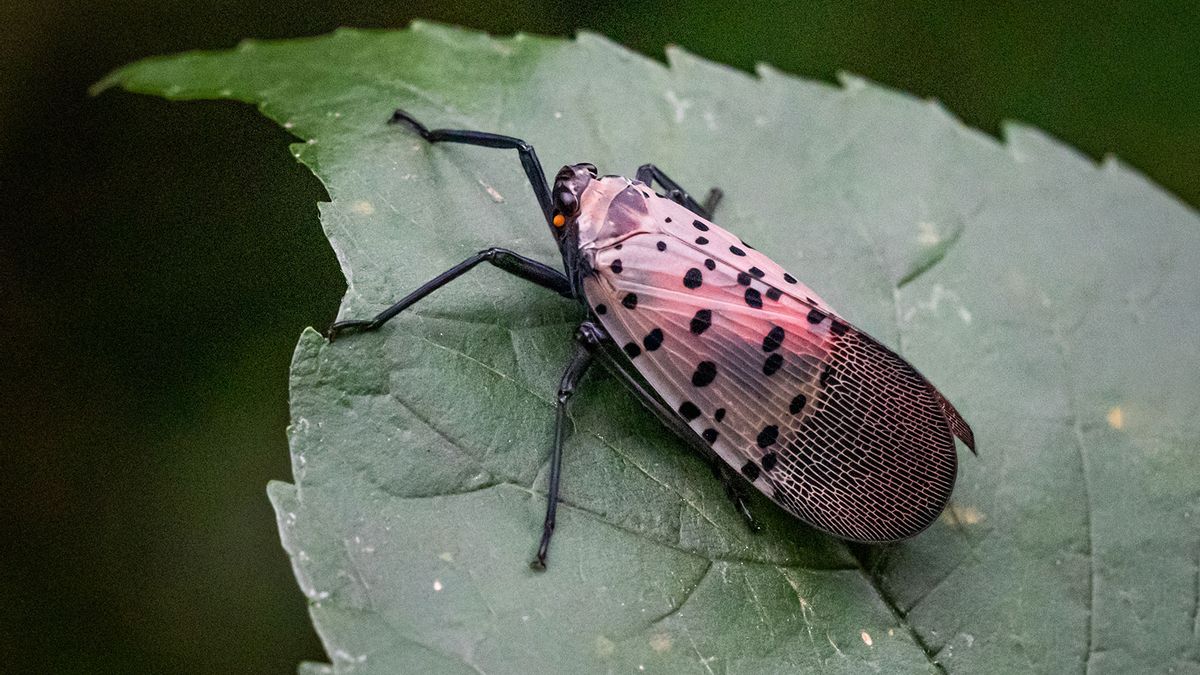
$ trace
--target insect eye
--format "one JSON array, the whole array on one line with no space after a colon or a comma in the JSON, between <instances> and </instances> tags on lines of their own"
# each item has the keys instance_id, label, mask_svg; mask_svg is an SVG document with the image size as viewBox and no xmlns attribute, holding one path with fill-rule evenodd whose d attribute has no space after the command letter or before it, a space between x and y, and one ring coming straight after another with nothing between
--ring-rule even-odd
<instances>
[{"instance_id":1,"label":"insect eye","mask_svg":"<svg viewBox=\"0 0 1200 675\"><path fill-rule=\"evenodd\" d=\"M598 171L596 166L592 164L586 163L579 165L586 169L593 178L598 178Z\"/></svg>"},{"instance_id":2,"label":"insect eye","mask_svg":"<svg viewBox=\"0 0 1200 675\"><path fill-rule=\"evenodd\" d=\"M566 189L558 191L555 195L558 209L562 214L569 215L575 215L578 211L578 201L575 195Z\"/></svg>"}]
</instances>

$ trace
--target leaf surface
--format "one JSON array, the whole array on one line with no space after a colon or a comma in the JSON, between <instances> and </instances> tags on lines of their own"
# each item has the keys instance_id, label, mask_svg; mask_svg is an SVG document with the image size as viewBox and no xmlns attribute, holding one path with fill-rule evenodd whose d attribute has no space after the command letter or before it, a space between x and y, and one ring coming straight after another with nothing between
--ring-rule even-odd
<instances>
[{"instance_id":1,"label":"leaf surface","mask_svg":"<svg viewBox=\"0 0 1200 675\"><path fill-rule=\"evenodd\" d=\"M301 335L290 374L294 483L269 486L284 543L336 672L898 672L902 671L1197 672L1200 659L1200 471L1197 456L1200 404L1200 230L1197 215L1117 161L1095 164L1034 130L1012 125L1003 143L966 128L938 106L846 76L839 88L786 76L764 67L753 77L670 49L667 67L586 33L571 41L520 36L504 39L419 23L401 32L342 31L316 39L245 43L233 51L154 58L122 69L102 83L176 99L223 98L248 102L301 138L294 152L328 187L320 219L350 284L340 315L365 318L474 251L499 244L556 264L557 256L513 152L428 144L384 121L398 105L434 127L473 128L524 137L536 146L547 170L583 160L624 175L652 160L697 194L716 184L727 193L717 220L793 271L854 322L908 356L974 425L981 457L964 456L953 504L933 529L900 545L854 549L802 527L759 497L752 504L767 528L749 534L707 469L612 380L593 373L573 407L574 434L566 447L562 506L548 573L529 571L544 506L552 398L580 307L493 269L481 268L433 295L380 332L328 344L313 330Z\"/></svg>"}]
</instances>

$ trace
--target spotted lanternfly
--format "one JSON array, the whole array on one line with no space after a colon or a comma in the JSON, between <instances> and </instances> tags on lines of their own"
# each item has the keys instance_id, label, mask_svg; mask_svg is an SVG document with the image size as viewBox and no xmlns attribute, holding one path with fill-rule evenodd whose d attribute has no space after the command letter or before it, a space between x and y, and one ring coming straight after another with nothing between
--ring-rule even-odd
<instances>
[{"instance_id":1,"label":"spotted lanternfly","mask_svg":"<svg viewBox=\"0 0 1200 675\"><path fill-rule=\"evenodd\" d=\"M533 148L521 139L474 131L429 129L399 109L389 121L406 124L427 140L516 150L562 256L564 272L501 247L482 251L434 278L372 319L339 321L329 328L330 339L347 332L376 329L422 298L483 261L580 302L589 314L575 332L576 348L563 373L558 394L544 529L533 567L543 570L555 521L567 403L591 363L599 362L621 380L664 424L710 460L741 514L757 529L742 497L743 478L798 519L826 533L857 542L890 542L915 535L933 522L949 500L957 473L956 435L974 452L973 432L952 405L907 361L846 321L793 275L709 219L722 193L714 188L702 206L652 163L639 168L634 181L618 175L600 176L592 164L563 166L550 189ZM656 180L666 194L651 190Z\"/></svg>"}]
</instances>

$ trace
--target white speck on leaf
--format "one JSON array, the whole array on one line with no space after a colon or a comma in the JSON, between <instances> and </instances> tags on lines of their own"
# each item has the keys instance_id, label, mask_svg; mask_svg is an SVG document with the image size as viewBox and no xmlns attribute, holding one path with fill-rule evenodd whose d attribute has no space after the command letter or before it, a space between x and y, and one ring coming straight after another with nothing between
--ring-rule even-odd
<instances>
[{"instance_id":1,"label":"white speck on leaf","mask_svg":"<svg viewBox=\"0 0 1200 675\"><path fill-rule=\"evenodd\" d=\"M331 655L335 662L350 663L363 663L368 659L366 654L355 656L344 650L340 649L335 649Z\"/></svg>"},{"instance_id":2,"label":"white speck on leaf","mask_svg":"<svg viewBox=\"0 0 1200 675\"><path fill-rule=\"evenodd\" d=\"M937 244L942 240L937 231L936 225L930 222L923 221L918 223L918 234L917 238L919 243L925 246L932 246Z\"/></svg>"},{"instance_id":3,"label":"white speck on leaf","mask_svg":"<svg viewBox=\"0 0 1200 675\"><path fill-rule=\"evenodd\" d=\"M691 107L692 103L690 100L680 99L673 90L667 90L664 95L665 98L674 110L675 123L679 123L683 122L687 108Z\"/></svg>"},{"instance_id":4,"label":"white speck on leaf","mask_svg":"<svg viewBox=\"0 0 1200 675\"><path fill-rule=\"evenodd\" d=\"M830 634L827 632L826 634L827 640L834 649L837 654L845 659L845 655L838 646L833 640Z\"/></svg>"},{"instance_id":5,"label":"white speck on leaf","mask_svg":"<svg viewBox=\"0 0 1200 675\"><path fill-rule=\"evenodd\" d=\"M873 642L872 638L868 632L864 630L863 632L862 630L860 636L863 642L869 647L873 646Z\"/></svg>"},{"instance_id":6,"label":"white speck on leaf","mask_svg":"<svg viewBox=\"0 0 1200 675\"><path fill-rule=\"evenodd\" d=\"M986 519L986 516L975 507L962 505L951 502L943 512L942 519L950 525L974 525L979 523Z\"/></svg>"},{"instance_id":7,"label":"white speck on leaf","mask_svg":"<svg viewBox=\"0 0 1200 675\"><path fill-rule=\"evenodd\" d=\"M371 202L364 200L360 200L350 204L350 211L356 214L367 216L375 213L375 207Z\"/></svg>"},{"instance_id":8,"label":"white speck on leaf","mask_svg":"<svg viewBox=\"0 0 1200 675\"><path fill-rule=\"evenodd\" d=\"M919 311L924 311L933 314L937 314L942 303L946 302L955 305L955 312L964 323L971 323L972 315L963 305L957 293L938 284L934 284L927 300L919 301L912 307L906 310L903 315L903 320L907 322L914 318Z\"/></svg>"},{"instance_id":9,"label":"white speck on leaf","mask_svg":"<svg viewBox=\"0 0 1200 675\"><path fill-rule=\"evenodd\" d=\"M505 199L496 189L480 179L477 179L480 185L484 188L495 203L504 203Z\"/></svg>"},{"instance_id":10,"label":"white speck on leaf","mask_svg":"<svg viewBox=\"0 0 1200 675\"><path fill-rule=\"evenodd\" d=\"M1119 430L1123 429L1125 422L1125 418L1123 410L1120 406L1115 406L1109 410L1106 416L1106 420L1108 424L1112 429Z\"/></svg>"},{"instance_id":11,"label":"white speck on leaf","mask_svg":"<svg viewBox=\"0 0 1200 675\"><path fill-rule=\"evenodd\" d=\"M595 650L597 654L602 657L606 657L611 655L614 653L616 645L609 639L604 636L598 636L595 641Z\"/></svg>"},{"instance_id":12,"label":"white speck on leaf","mask_svg":"<svg viewBox=\"0 0 1200 675\"><path fill-rule=\"evenodd\" d=\"M433 582L433 588L435 592L440 592L444 587L441 581L436 578Z\"/></svg>"}]
</instances>

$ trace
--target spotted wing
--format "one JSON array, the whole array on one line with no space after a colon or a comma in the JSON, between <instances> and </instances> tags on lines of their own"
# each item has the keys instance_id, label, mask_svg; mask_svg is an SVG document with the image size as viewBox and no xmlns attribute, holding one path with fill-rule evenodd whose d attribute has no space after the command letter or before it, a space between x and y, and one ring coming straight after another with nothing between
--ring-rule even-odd
<instances>
[{"instance_id":1,"label":"spotted wing","mask_svg":"<svg viewBox=\"0 0 1200 675\"><path fill-rule=\"evenodd\" d=\"M759 253L752 266L735 264L750 253L728 233L703 220L706 230L693 229L686 240L667 231L638 233L593 254L592 271L584 280L584 292L602 323L653 388L719 456L780 505L809 524L840 537L868 542L900 540L923 530L939 515L950 495L956 475L957 460L952 433L973 445L969 427L943 397L906 361L838 317L799 282L784 281L784 271ZM743 255L728 250L736 245Z\"/></svg>"}]
</instances>

